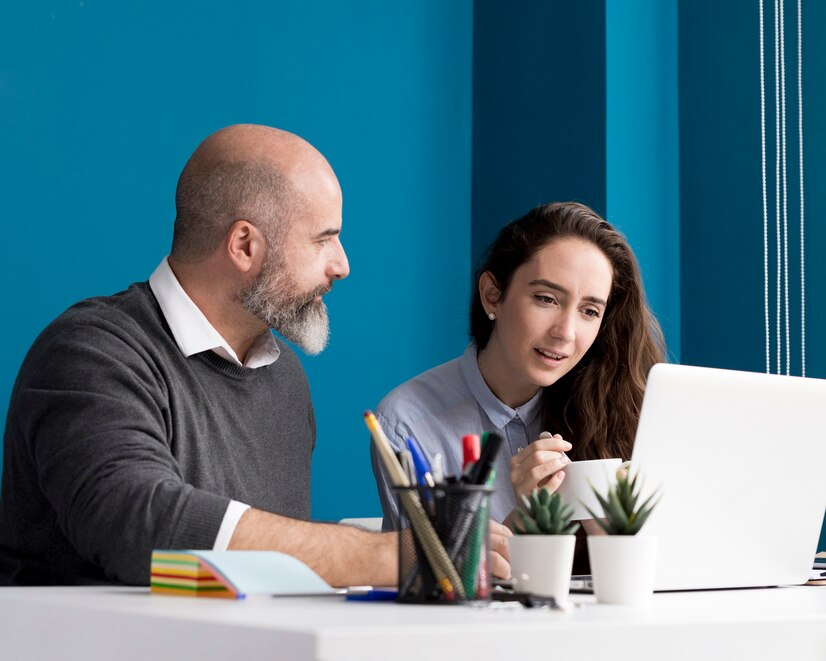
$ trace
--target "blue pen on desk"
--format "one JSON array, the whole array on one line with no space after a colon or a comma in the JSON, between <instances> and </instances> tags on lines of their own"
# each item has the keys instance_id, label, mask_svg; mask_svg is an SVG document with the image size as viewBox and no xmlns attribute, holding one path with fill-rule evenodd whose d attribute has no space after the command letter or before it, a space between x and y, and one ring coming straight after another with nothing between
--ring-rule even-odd
<instances>
[{"instance_id":1,"label":"blue pen on desk","mask_svg":"<svg viewBox=\"0 0 826 661\"><path fill-rule=\"evenodd\" d=\"M346 592L346 600L351 601L365 601L369 602L384 601L396 601L398 594L397 590L388 588L372 588L374 589L361 590L357 589Z\"/></svg>"},{"instance_id":2,"label":"blue pen on desk","mask_svg":"<svg viewBox=\"0 0 826 661\"><path fill-rule=\"evenodd\" d=\"M433 487L435 484L430 465L421 447L415 438L411 436L406 439L407 447L412 457L418 484L423 487Z\"/></svg>"}]
</instances>

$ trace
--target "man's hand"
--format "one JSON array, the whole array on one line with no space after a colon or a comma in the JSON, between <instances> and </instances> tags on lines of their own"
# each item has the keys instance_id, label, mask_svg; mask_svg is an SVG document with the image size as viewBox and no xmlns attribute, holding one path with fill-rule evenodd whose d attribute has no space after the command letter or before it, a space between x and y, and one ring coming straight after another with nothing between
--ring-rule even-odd
<instances>
[{"instance_id":1,"label":"man's hand","mask_svg":"<svg viewBox=\"0 0 826 661\"><path fill-rule=\"evenodd\" d=\"M562 468L570 462L564 453L572 448L571 443L567 442L558 433L552 436L547 432L543 432L538 439L512 457L510 461L510 478L517 500L522 495L529 495L534 489L543 487L552 492L558 488L564 479L564 472Z\"/></svg>"},{"instance_id":2,"label":"man's hand","mask_svg":"<svg viewBox=\"0 0 826 661\"><path fill-rule=\"evenodd\" d=\"M293 519L250 508L242 516L229 543L229 550L276 550L292 555L306 564L330 584L334 586L362 585L391 586L396 584L398 572L398 533L380 533L368 532L352 526L324 523L315 523Z\"/></svg>"},{"instance_id":3,"label":"man's hand","mask_svg":"<svg viewBox=\"0 0 826 661\"><path fill-rule=\"evenodd\" d=\"M510 529L494 520L490 520L491 568L491 575L501 579L508 579L511 575L511 570L509 560L509 552L508 539L513 534Z\"/></svg>"}]
</instances>

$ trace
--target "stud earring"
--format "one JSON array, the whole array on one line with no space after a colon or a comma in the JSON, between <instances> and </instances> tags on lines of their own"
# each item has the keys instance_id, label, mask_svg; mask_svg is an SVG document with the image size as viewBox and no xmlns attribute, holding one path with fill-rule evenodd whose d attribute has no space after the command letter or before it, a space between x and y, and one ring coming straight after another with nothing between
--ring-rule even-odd
<instances>
[{"instance_id":1,"label":"stud earring","mask_svg":"<svg viewBox=\"0 0 826 661\"><path fill-rule=\"evenodd\" d=\"M495 314L491 312L492 313L488 313L487 317L488 315L489 320L494 321L496 317L495 318Z\"/></svg>"}]
</instances>

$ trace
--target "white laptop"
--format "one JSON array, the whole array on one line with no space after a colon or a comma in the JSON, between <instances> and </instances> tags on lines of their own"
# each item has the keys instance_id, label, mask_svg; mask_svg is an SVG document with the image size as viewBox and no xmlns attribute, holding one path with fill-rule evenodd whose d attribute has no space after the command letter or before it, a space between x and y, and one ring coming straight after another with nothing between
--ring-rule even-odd
<instances>
[{"instance_id":1,"label":"white laptop","mask_svg":"<svg viewBox=\"0 0 826 661\"><path fill-rule=\"evenodd\" d=\"M826 506L826 479L822 459L826 444L826 380L783 376L658 363L649 374L631 465L643 472L645 494L661 484L662 498L640 534L657 535L659 544L656 590L673 590L750 587L804 583L809 577Z\"/></svg>"}]
</instances>

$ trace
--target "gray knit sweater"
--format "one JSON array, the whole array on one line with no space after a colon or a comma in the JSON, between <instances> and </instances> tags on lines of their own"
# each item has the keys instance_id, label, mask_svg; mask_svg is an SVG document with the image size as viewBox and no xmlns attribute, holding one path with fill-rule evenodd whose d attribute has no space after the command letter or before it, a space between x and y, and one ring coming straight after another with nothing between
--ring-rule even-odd
<instances>
[{"instance_id":1,"label":"gray knit sweater","mask_svg":"<svg viewBox=\"0 0 826 661\"><path fill-rule=\"evenodd\" d=\"M177 347L148 283L139 283L114 296L85 300L66 311L37 338L22 366L12 394L5 433L2 490L0 494L0 585L125 583L147 585L152 548L212 548L229 500L234 499L262 509L298 518L309 517L310 462L315 438L315 423L306 376L295 354L280 341L281 357L270 366L254 369L240 368L209 351L185 358Z\"/></svg>"}]
</instances>

